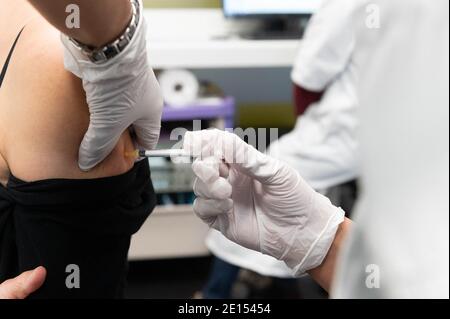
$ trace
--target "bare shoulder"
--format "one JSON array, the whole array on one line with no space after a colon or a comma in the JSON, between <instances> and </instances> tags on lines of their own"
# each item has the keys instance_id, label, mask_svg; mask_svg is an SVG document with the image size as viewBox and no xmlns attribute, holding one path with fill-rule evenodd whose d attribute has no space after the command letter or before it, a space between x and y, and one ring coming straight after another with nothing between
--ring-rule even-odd
<instances>
[{"instance_id":1,"label":"bare shoulder","mask_svg":"<svg viewBox=\"0 0 450 319\"><path fill-rule=\"evenodd\" d=\"M14 175L25 180L35 180L51 178L91 178L111 176L123 173L130 169L133 164L129 159L124 159L124 148L134 148L128 133L124 133L112 155L95 169L87 174L80 171L77 164L79 146L89 125L89 112L81 80L66 70L63 61L63 49L59 32L42 19L37 19L26 26L18 43L8 72L8 76L0 93L0 118L3 125L0 129L3 139L0 151Z\"/></svg>"},{"instance_id":2,"label":"bare shoulder","mask_svg":"<svg viewBox=\"0 0 450 319\"><path fill-rule=\"evenodd\" d=\"M15 63L11 67L11 88L20 89L20 85L16 84L21 83L29 89L22 92L26 94L29 92L34 97L37 93L49 103L53 103L57 104L63 99L70 103L79 104L85 104L83 92L80 79L64 69L63 52L63 48L60 39L60 33L41 18L32 23L26 25L16 50L15 55Z\"/></svg>"}]
</instances>

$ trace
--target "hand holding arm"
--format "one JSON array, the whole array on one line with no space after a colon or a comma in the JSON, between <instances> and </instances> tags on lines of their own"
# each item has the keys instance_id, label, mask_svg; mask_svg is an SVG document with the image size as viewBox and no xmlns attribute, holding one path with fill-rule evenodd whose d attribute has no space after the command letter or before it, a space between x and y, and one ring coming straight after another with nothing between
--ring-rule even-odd
<instances>
[{"instance_id":1,"label":"hand holding arm","mask_svg":"<svg viewBox=\"0 0 450 319\"><path fill-rule=\"evenodd\" d=\"M87 171L95 167L109 155L117 143L121 135L130 127L134 129L137 138L136 142L140 147L151 150L155 147L159 139L163 101L159 86L148 59L147 40L147 25L143 14L142 1L133 0L133 4L128 0L57 0L29 0L47 19L63 32L62 41L64 45L64 62L66 69L82 79L90 114L90 125L80 146L79 155L79 166L81 170ZM119 54L105 62L97 63L92 62L79 48L75 47L66 35L73 37L85 44L96 46L103 45L122 34L129 23L133 33L126 33L123 37L131 38L128 43ZM81 21L81 28L77 30L70 30L65 27L65 5L71 3L80 5ZM130 20L132 5L135 12L134 19Z\"/></svg>"}]
</instances>

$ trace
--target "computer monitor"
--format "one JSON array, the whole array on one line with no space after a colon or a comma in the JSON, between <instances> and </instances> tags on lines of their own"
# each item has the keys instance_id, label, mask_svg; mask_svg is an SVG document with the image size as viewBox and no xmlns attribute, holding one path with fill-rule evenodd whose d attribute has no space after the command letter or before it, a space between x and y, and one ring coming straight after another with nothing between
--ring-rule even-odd
<instances>
[{"instance_id":1,"label":"computer monitor","mask_svg":"<svg viewBox=\"0 0 450 319\"><path fill-rule=\"evenodd\" d=\"M311 15L318 9L322 1L323 0L223 0L223 8L226 17L250 17L254 16L257 17L290 16Z\"/></svg>"}]
</instances>

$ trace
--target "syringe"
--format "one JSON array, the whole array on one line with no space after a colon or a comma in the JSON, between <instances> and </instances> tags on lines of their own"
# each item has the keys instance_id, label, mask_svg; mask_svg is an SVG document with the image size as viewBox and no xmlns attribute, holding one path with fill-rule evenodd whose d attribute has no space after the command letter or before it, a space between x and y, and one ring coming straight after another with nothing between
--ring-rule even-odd
<instances>
[{"instance_id":1,"label":"syringe","mask_svg":"<svg viewBox=\"0 0 450 319\"><path fill-rule=\"evenodd\" d=\"M164 150L137 150L130 152L126 152L125 155L126 157L141 158L145 158L164 157L168 158L175 157L191 157L191 155L186 151L182 149L166 149Z\"/></svg>"}]
</instances>

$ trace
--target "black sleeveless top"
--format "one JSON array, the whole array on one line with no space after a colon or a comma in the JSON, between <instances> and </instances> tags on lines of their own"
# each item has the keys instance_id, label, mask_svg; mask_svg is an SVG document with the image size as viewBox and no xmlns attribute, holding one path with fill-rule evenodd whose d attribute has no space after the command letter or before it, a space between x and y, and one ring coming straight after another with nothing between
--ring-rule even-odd
<instances>
[{"instance_id":1,"label":"black sleeveless top","mask_svg":"<svg viewBox=\"0 0 450 319\"><path fill-rule=\"evenodd\" d=\"M44 266L47 270L47 277L43 287L33 294L30 298L122 298L127 270L127 257L131 236L139 230L155 206L156 198L151 181L148 161L140 161L129 172L120 176L89 180L67 180L61 179L47 180L28 183L11 176L6 188L0 184L0 282L39 266ZM0 75L0 88L15 46L20 36L20 33L13 46Z\"/></svg>"}]
</instances>

